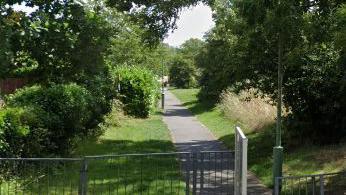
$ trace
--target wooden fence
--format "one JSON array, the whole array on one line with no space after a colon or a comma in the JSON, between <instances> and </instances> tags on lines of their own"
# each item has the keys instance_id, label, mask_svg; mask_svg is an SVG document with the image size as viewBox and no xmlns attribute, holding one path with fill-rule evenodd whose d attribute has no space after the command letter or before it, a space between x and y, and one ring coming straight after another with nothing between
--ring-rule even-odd
<instances>
[{"instance_id":1,"label":"wooden fence","mask_svg":"<svg viewBox=\"0 0 346 195\"><path fill-rule=\"evenodd\" d=\"M27 84L28 80L29 79L23 78L8 78L6 79L0 80L0 94L8 94L13 93L16 89L21 88Z\"/></svg>"}]
</instances>

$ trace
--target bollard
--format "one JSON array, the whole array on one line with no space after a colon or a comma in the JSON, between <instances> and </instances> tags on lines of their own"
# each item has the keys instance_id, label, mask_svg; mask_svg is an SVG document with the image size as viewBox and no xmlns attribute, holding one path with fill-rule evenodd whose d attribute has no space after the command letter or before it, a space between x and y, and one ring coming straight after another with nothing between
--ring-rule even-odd
<instances>
[{"instance_id":1,"label":"bollard","mask_svg":"<svg viewBox=\"0 0 346 195\"><path fill-rule=\"evenodd\" d=\"M161 97L161 103L162 105L161 106L163 110L165 109L164 105L165 107L165 94L166 93L162 92Z\"/></svg>"}]
</instances>

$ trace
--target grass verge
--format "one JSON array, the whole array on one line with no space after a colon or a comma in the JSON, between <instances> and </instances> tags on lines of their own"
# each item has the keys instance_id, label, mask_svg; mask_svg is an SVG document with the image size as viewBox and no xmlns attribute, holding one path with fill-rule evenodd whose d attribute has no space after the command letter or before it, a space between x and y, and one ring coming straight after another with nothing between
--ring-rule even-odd
<instances>
[{"instance_id":1,"label":"grass verge","mask_svg":"<svg viewBox=\"0 0 346 195\"><path fill-rule=\"evenodd\" d=\"M72 156L79 157L101 155L112 155L112 156L92 157L74 161L20 161L16 162L10 161L7 162L7 174L12 176L8 178L0 178L0 194L77 194L80 187L81 175L83 175L83 163L87 163L86 176L87 191L91 194L183 194L185 189L185 184L181 175L179 163L175 154L157 155L143 155L113 156L118 154L160 153L167 152L174 152L174 147L170 139L169 131L161 119L158 113L147 119L127 118L122 119L121 126L111 125L106 128L103 136L96 140L92 139L82 141Z\"/></svg>"},{"instance_id":2,"label":"grass verge","mask_svg":"<svg viewBox=\"0 0 346 195\"><path fill-rule=\"evenodd\" d=\"M74 155L77 156L85 156L113 154L143 153L166 152L173 152L175 151L173 143L172 144L169 132L166 126L162 121L160 114L158 112L147 119L132 118L124 117L121 121L120 126L111 125L107 127L104 134L97 140L90 140L82 141L76 151Z\"/></svg>"},{"instance_id":3,"label":"grass verge","mask_svg":"<svg viewBox=\"0 0 346 195\"><path fill-rule=\"evenodd\" d=\"M343 144L331 146L316 146L307 144L297 148L285 148L284 161L284 175L298 175L336 172L346 170L346 144ZM234 127L236 122L226 118L218 107L214 106L208 102L199 102L197 98L198 89L171 89L170 91L204 124L212 131L212 133L227 145L230 149L234 148ZM249 170L253 172L267 186L272 187L273 183L272 178L272 148L274 145L274 125L268 125L260 130L254 131L247 129L244 130L249 140L248 155Z\"/></svg>"}]
</instances>

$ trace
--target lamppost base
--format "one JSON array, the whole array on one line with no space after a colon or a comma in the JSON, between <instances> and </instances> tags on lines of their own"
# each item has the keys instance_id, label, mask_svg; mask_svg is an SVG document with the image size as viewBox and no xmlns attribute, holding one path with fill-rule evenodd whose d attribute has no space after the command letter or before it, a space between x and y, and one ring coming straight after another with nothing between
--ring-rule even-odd
<instances>
[{"instance_id":1,"label":"lamppost base","mask_svg":"<svg viewBox=\"0 0 346 195\"><path fill-rule=\"evenodd\" d=\"M275 185L276 180L274 179L277 177L281 177L282 175L283 157L283 147L281 146L275 146L273 149L273 158L274 162L273 167L273 184ZM281 184L279 184L279 189L281 188ZM274 190L273 193L274 195Z\"/></svg>"}]
</instances>

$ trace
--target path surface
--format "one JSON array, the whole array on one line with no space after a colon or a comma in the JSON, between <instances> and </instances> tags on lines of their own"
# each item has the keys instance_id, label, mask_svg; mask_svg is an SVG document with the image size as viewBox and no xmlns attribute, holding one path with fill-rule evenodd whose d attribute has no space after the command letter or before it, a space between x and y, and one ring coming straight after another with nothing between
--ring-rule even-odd
<instances>
[{"instance_id":1,"label":"path surface","mask_svg":"<svg viewBox=\"0 0 346 195\"><path fill-rule=\"evenodd\" d=\"M195 116L185 107L181 103L172 93L167 90L165 97L165 112L163 120L167 125L171 132L172 139L176 147L179 152L191 152L214 151L226 151L226 149L222 143L215 138L208 128L201 124ZM234 168L233 165L234 159L232 154L229 150L227 153L207 153L201 158L199 155L197 163L198 170L195 176L198 180L196 185L198 194L233 194L233 172ZM270 190L264 187L253 174L249 173L248 178L248 194L271 194ZM182 159L183 163L187 164L186 159ZM187 169L190 171L190 166L186 165Z\"/></svg>"}]
</instances>

